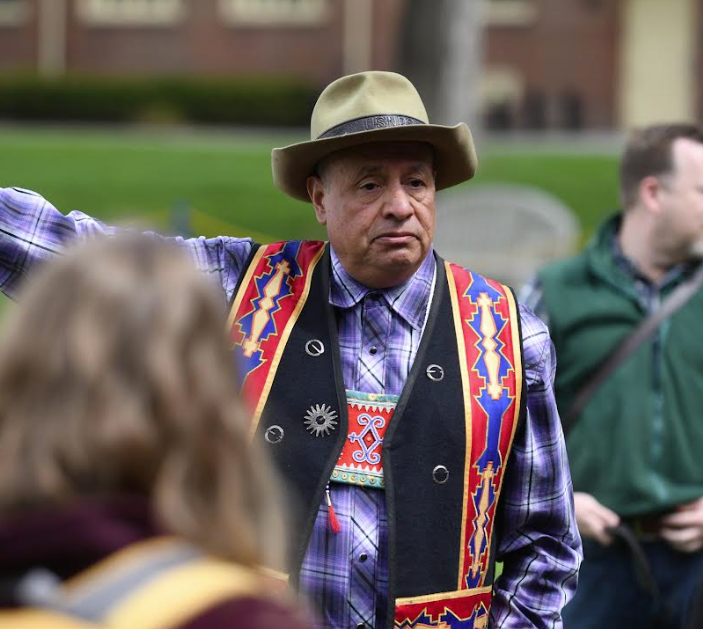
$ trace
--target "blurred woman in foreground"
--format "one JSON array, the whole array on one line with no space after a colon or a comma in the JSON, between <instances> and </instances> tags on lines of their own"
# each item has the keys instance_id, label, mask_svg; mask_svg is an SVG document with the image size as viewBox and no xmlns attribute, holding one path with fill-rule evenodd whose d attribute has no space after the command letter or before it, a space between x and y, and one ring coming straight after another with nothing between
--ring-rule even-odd
<instances>
[{"instance_id":1,"label":"blurred woman in foreground","mask_svg":"<svg viewBox=\"0 0 703 629\"><path fill-rule=\"evenodd\" d=\"M95 241L46 266L33 280L4 328L0 346L0 627L107 626L134 629L295 628L306 626L298 613L284 600L280 585L255 568L260 565L279 565L284 551L274 483L265 460L250 447L224 331L223 307L204 279L180 253L152 239L134 238Z\"/></svg>"}]
</instances>

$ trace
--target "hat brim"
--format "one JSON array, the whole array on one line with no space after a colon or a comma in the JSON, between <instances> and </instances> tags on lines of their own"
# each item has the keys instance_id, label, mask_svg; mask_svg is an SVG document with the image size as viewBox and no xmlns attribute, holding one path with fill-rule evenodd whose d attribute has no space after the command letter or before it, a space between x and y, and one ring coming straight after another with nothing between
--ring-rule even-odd
<instances>
[{"instance_id":1,"label":"hat brim","mask_svg":"<svg viewBox=\"0 0 703 629\"><path fill-rule=\"evenodd\" d=\"M298 143L280 148L274 148L272 152L272 170L274 183L281 190L293 198L303 201L311 201L307 192L307 178L315 173L316 165L325 157L337 151L354 146L379 142L396 142L401 141L424 142L433 146L435 154L436 189L439 190L453 186L472 178L476 170L477 160L471 133L467 125L462 123L452 127L428 124L408 125L378 129L335 137Z\"/></svg>"}]
</instances>

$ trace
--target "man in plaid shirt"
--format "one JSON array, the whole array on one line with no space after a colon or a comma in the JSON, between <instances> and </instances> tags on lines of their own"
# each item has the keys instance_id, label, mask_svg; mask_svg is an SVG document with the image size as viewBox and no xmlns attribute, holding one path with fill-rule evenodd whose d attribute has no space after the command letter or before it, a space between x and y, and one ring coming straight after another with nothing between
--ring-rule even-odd
<instances>
[{"instance_id":1,"label":"man in plaid shirt","mask_svg":"<svg viewBox=\"0 0 703 629\"><path fill-rule=\"evenodd\" d=\"M273 173L276 186L293 197L312 202L318 221L327 227L330 242L318 267L331 320L330 353L320 338L309 340L301 357L332 356L337 387L348 398L346 410L313 403L305 417L285 418L273 426L264 409L258 434L275 458L295 447L298 464L304 471L315 457L307 447L295 446L298 432L309 438L309 445L338 443L323 478L309 477L314 504L302 519L308 523L294 530L292 580L317 613L322 626L334 628L441 627L560 628L562 608L575 591L582 547L573 515L573 497L562 433L552 390L555 366L553 348L546 328L525 306L517 306L505 326L515 331L517 367L504 370L509 349L496 341L504 331L490 326L505 319L483 307L485 294L496 292L493 301L514 303L510 291L488 281L477 306L485 341L481 355L487 366L483 380L471 381L472 365L442 355L427 367L422 361L445 342L455 349L462 346L454 326L437 323L444 312L462 327L457 305L463 294L450 292L452 268L434 254L435 191L472 178L477 161L467 125L448 127L430 124L419 96L408 80L394 73L369 72L338 79L321 94L311 121L311 141L273 150ZM11 297L32 266L61 251L72 240L115 231L78 211L64 216L38 194L17 188L0 189L0 288ZM219 281L228 301L235 304L249 285L258 249L248 238L175 239L189 250L198 267ZM490 379L493 400L513 398L513 405L496 416L487 411L485 424L471 405L469 387L487 387ZM471 455L471 444L485 428L484 464L495 423L502 437L489 464L481 467L480 485L470 485L468 480L481 463ZM420 452L408 463L412 472L398 478L378 460L399 443L397 453ZM388 418L388 436L365 429L364 439L345 424L355 408L374 411L358 418L380 427ZM414 403L412 394L436 385L446 385L454 398L430 395ZM343 446L364 459L365 466L341 465ZM310 381L305 393L308 404L324 384ZM275 316L273 307L259 305L264 321ZM501 424L512 411L514 427L501 433ZM493 580L494 560L503 561L503 574ZM456 277L487 281L458 269ZM284 374L273 380L273 397ZM417 498L407 509L403 495ZM284 396L278 410L292 407Z\"/></svg>"}]
</instances>

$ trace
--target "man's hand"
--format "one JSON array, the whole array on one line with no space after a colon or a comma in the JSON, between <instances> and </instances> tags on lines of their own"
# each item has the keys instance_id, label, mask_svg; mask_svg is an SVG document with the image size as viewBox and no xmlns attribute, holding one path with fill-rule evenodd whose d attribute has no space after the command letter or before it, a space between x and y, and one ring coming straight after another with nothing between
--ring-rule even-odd
<instances>
[{"instance_id":1,"label":"man's hand","mask_svg":"<svg viewBox=\"0 0 703 629\"><path fill-rule=\"evenodd\" d=\"M585 537L593 538L601 544L607 546L613 542L614 538L606 529L620 525L620 517L614 512L600 503L590 494L583 492L575 492L574 496L575 510L578 528L581 534Z\"/></svg>"},{"instance_id":2,"label":"man's hand","mask_svg":"<svg viewBox=\"0 0 703 629\"><path fill-rule=\"evenodd\" d=\"M675 549L681 552L695 552L703 548L703 497L695 501L687 504L678 506L675 511L665 516L661 520L660 536Z\"/></svg>"}]
</instances>

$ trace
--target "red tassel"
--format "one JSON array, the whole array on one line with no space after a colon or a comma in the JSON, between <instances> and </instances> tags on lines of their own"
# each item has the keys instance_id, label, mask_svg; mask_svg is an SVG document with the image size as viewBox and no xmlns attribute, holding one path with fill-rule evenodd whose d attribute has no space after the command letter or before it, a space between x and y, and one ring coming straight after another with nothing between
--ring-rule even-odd
<instances>
[{"instance_id":1,"label":"red tassel","mask_svg":"<svg viewBox=\"0 0 703 629\"><path fill-rule=\"evenodd\" d=\"M326 496L328 508L328 523L333 533L337 534L341 531L341 527L331 502L329 487L326 490Z\"/></svg>"}]
</instances>

